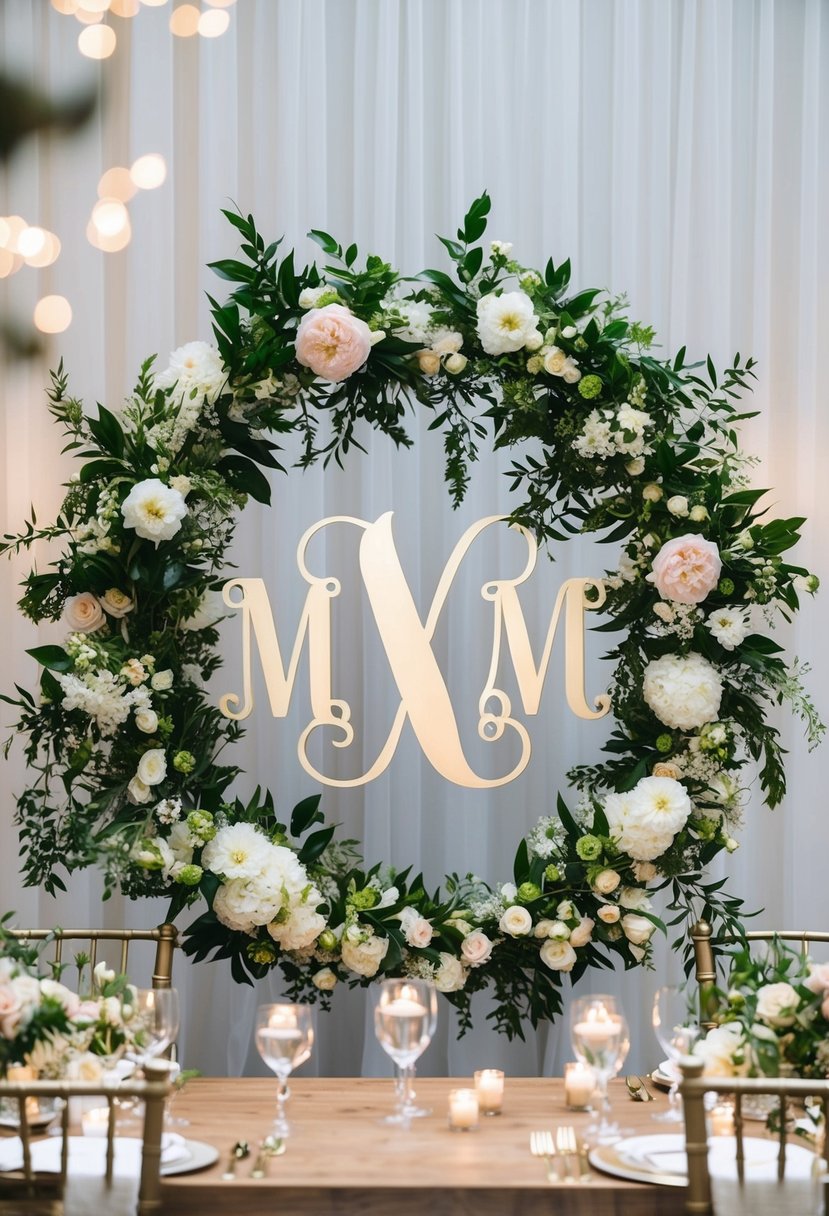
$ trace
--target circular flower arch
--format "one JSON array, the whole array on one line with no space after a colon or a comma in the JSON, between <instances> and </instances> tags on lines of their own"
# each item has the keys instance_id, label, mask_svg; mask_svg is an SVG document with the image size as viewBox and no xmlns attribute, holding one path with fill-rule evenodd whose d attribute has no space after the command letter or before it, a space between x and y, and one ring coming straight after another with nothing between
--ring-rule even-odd
<instances>
[{"instance_id":1,"label":"circular flower arch","mask_svg":"<svg viewBox=\"0 0 829 1216\"><path fill-rule=\"evenodd\" d=\"M491 986L495 1027L512 1035L561 1011L561 980L621 957L627 967L648 960L658 919L651 896L663 887L676 922L701 914L730 931L739 926L740 903L704 876L719 851L732 851L754 765L767 804L776 806L785 790L782 748L766 709L788 700L816 744L823 728L801 683L804 665L786 663L768 631L778 613L788 618L818 580L784 556L797 540L802 519L770 519L747 476L752 462L738 447L739 400L754 372L738 355L727 370L653 355L653 330L627 318L625 300L569 288L570 262L534 270L515 261L508 243L481 244L490 203L486 193L472 204L455 238L441 238L453 267L403 279L389 264L314 230L324 263L303 268L261 237L251 216L224 213L241 235L241 256L212 265L233 288L225 304L211 299L216 346L194 341L176 351L160 374L148 359L126 404L90 417L69 391L62 364L52 376L51 410L80 463L55 524L43 528L33 519L0 547L9 554L48 539L62 542L61 556L47 571L29 573L19 607L35 622L63 619L66 641L30 651L42 667L38 696L20 688L12 699L33 780L17 802L25 881L55 892L67 873L95 864L130 897L169 894L172 917L205 903L186 933L186 950L197 958L230 958L234 976L245 981L279 965L293 997L323 1000L338 982L359 983L400 971L433 980L458 1009L460 1030L469 1026L471 993ZM406 412L425 408L445 438L446 478L453 503L461 502L480 443L510 450L516 521L545 541L586 533L620 546L619 562L606 576L614 728L598 762L569 772L574 791L518 843L511 879L496 886L452 875L432 894L418 875L364 864L353 842L342 841L310 796L283 823L269 792L229 799L238 770L224 757L241 728L221 715L204 687L216 669L224 557L246 499L270 500L264 469L281 469L276 435L300 433L303 468L319 460L343 462L368 427L407 447Z\"/></svg>"}]
</instances>

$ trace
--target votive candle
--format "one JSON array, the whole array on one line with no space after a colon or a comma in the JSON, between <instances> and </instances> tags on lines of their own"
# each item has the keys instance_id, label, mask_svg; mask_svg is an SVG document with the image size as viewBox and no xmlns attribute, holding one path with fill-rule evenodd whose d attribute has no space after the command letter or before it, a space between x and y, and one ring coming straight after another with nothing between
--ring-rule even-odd
<instances>
[{"instance_id":1,"label":"votive candle","mask_svg":"<svg viewBox=\"0 0 829 1216\"><path fill-rule=\"evenodd\" d=\"M475 1088L480 1112L486 1116L496 1116L501 1115L504 1085L504 1071L497 1069L484 1069L474 1072Z\"/></svg>"},{"instance_id":2,"label":"votive candle","mask_svg":"<svg viewBox=\"0 0 829 1216\"><path fill-rule=\"evenodd\" d=\"M109 1120L109 1108L105 1106L88 1109L82 1113L82 1127L84 1136L95 1137L103 1137L107 1135Z\"/></svg>"},{"instance_id":3,"label":"votive candle","mask_svg":"<svg viewBox=\"0 0 829 1216\"><path fill-rule=\"evenodd\" d=\"M729 1136L734 1134L734 1117L732 1107L726 1103L718 1103L708 1113L710 1134L716 1136Z\"/></svg>"},{"instance_id":4,"label":"votive candle","mask_svg":"<svg viewBox=\"0 0 829 1216\"><path fill-rule=\"evenodd\" d=\"M565 1064L564 1086L565 1090L565 1102L568 1107L575 1109L585 1109L589 1104L596 1085L596 1077L593 1069L581 1062L574 1062Z\"/></svg>"},{"instance_id":5,"label":"votive candle","mask_svg":"<svg viewBox=\"0 0 829 1216\"><path fill-rule=\"evenodd\" d=\"M449 1091L449 1128L454 1131L469 1131L476 1130L478 1126L479 1108L478 1098L474 1089L463 1088Z\"/></svg>"}]
</instances>

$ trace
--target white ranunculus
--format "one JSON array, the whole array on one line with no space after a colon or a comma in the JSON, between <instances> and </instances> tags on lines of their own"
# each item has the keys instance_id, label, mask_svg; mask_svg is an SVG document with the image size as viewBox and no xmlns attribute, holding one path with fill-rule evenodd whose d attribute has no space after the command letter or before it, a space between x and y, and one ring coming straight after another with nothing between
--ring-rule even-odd
<instances>
[{"instance_id":1,"label":"white ranunculus","mask_svg":"<svg viewBox=\"0 0 829 1216\"><path fill-rule=\"evenodd\" d=\"M479 928L467 934L462 943L461 948L462 958L466 964L473 967L482 965L488 961L492 953L493 943L489 937Z\"/></svg>"},{"instance_id":2,"label":"white ranunculus","mask_svg":"<svg viewBox=\"0 0 829 1216\"><path fill-rule=\"evenodd\" d=\"M342 961L348 969L363 977L370 978L376 974L388 950L389 939L371 933L367 940L356 943L351 942L344 938L342 945Z\"/></svg>"},{"instance_id":3,"label":"white ranunculus","mask_svg":"<svg viewBox=\"0 0 829 1216\"><path fill-rule=\"evenodd\" d=\"M217 591L206 591L202 596L192 614L179 622L179 628L188 631L198 631L212 627L228 613L221 593Z\"/></svg>"},{"instance_id":4,"label":"white ranunculus","mask_svg":"<svg viewBox=\"0 0 829 1216\"><path fill-rule=\"evenodd\" d=\"M188 508L180 492L166 485L157 478L150 478L136 484L122 503L121 510L125 527L132 528L139 537L153 541L157 547L161 542L169 540L180 530L182 519L188 514Z\"/></svg>"},{"instance_id":5,"label":"white ranunculus","mask_svg":"<svg viewBox=\"0 0 829 1216\"><path fill-rule=\"evenodd\" d=\"M512 905L505 910L499 922L499 930L513 937L524 936L532 930L532 917L527 909L519 905Z\"/></svg>"},{"instance_id":6,"label":"white ranunculus","mask_svg":"<svg viewBox=\"0 0 829 1216\"><path fill-rule=\"evenodd\" d=\"M196 397L204 397L211 403L217 398L226 381L227 374L218 351L213 345L200 341L192 341L171 352L169 366L154 378L154 387L164 389L175 387L176 397L189 396L195 391Z\"/></svg>"},{"instance_id":7,"label":"white ranunculus","mask_svg":"<svg viewBox=\"0 0 829 1216\"><path fill-rule=\"evenodd\" d=\"M160 783L165 779L167 772L166 754L162 748L154 748L145 752L140 759L135 775L148 787L154 786Z\"/></svg>"},{"instance_id":8,"label":"white ranunculus","mask_svg":"<svg viewBox=\"0 0 829 1216\"><path fill-rule=\"evenodd\" d=\"M158 715L153 709L139 709L135 714L135 722L137 727L142 733L149 734L154 734L158 727Z\"/></svg>"},{"instance_id":9,"label":"white ranunculus","mask_svg":"<svg viewBox=\"0 0 829 1216\"><path fill-rule=\"evenodd\" d=\"M801 1001L794 988L786 982L780 982L763 986L757 992L756 1015L773 1028L782 1028L792 1025L795 1020L795 1015Z\"/></svg>"},{"instance_id":10,"label":"white ranunculus","mask_svg":"<svg viewBox=\"0 0 829 1216\"><path fill-rule=\"evenodd\" d=\"M739 608L726 607L712 612L705 623L712 636L727 650L732 651L743 642L749 631L749 622L747 610Z\"/></svg>"},{"instance_id":11,"label":"white ranunculus","mask_svg":"<svg viewBox=\"0 0 829 1216\"><path fill-rule=\"evenodd\" d=\"M552 939L548 939L542 946L540 952L541 960L549 969L559 971L570 971L577 961L577 956L573 947L569 942Z\"/></svg>"},{"instance_id":12,"label":"white ranunculus","mask_svg":"<svg viewBox=\"0 0 829 1216\"><path fill-rule=\"evenodd\" d=\"M439 962L435 969L434 978L435 987L441 992L448 993L461 990L466 982L467 972L460 960L455 956L447 952L441 952Z\"/></svg>"},{"instance_id":13,"label":"white ranunculus","mask_svg":"<svg viewBox=\"0 0 829 1216\"><path fill-rule=\"evenodd\" d=\"M655 924L646 917L633 913L629 913L621 918L621 926L626 938L633 944L639 946L647 943L655 930Z\"/></svg>"},{"instance_id":14,"label":"white ranunculus","mask_svg":"<svg viewBox=\"0 0 829 1216\"><path fill-rule=\"evenodd\" d=\"M585 946L591 940L595 923L593 919L586 917L572 931L569 936L569 941L572 946L578 948Z\"/></svg>"},{"instance_id":15,"label":"white ranunculus","mask_svg":"<svg viewBox=\"0 0 829 1216\"><path fill-rule=\"evenodd\" d=\"M643 680L643 698L659 720L669 727L685 731L694 729L717 718L723 691L722 680L716 668L701 655L693 652L683 656L667 655L647 663Z\"/></svg>"},{"instance_id":16,"label":"white ranunculus","mask_svg":"<svg viewBox=\"0 0 829 1216\"><path fill-rule=\"evenodd\" d=\"M333 990L337 983L338 979L334 971L329 967L323 967L312 975L312 983L321 991L329 991Z\"/></svg>"},{"instance_id":17,"label":"white ranunculus","mask_svg":"<svg viewBox=\"0 0 829 1216\"><path fill-rule=\"evenodd\" d=\"M621 880L619 873L609 868L601 871L595 878L593 882L593 887L595 891L602 895L608 895L618 887Z\"/></svg>"},{"instance_id":18,"label":"white ranunculus","mask_svg":"<svg viewBox=\"0 0 829 1216\"><path fill-rule=\"evenodd\" d=\"M150 787L144 782L137 777L133 777L127 787L127 793L129 801L137 805L142 805L149 801L151 794Z\"/></svg>"},{"instance_id":19,"label":"white ranunculus","mask_svg":"<svg viewBox=\"0 0 829 1216\"><path fill-rule=\"evenodd\" d=\"M489 354L495 356L517 351L523 348L528 338L536 331L538 323L531 298L521 290L499 294L490 293L479 300L477 306L477 332L484 350Z\"/></svg>"},{"instance_id":20,"label":"white ranunculus","mask_svg":"<svg viewBox=\"0 0 829 1216\"><path fill-rule=\"evenodd\" d=\"M316 911L316 904L321 902L321 896L316 892L316 898L292 907L288 920L283 922L275 921L268 924L267 929L270 936L286 950L300 950L314 943L326 926L325 918Z\"/></svg>"}]
</instances>

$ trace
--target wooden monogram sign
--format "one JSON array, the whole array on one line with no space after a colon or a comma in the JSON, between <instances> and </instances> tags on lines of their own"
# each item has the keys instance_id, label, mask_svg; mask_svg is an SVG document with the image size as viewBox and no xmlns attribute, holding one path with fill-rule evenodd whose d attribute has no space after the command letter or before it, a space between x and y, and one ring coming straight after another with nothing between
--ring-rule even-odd
<instances>
[{"instance_id":1,"label":"wooden monogram sign","mask_svg":"<svg viewBox=\"0 0 829 1216\"><path fill-rule=\"evenodd\" d=\"M242 616L242 696L230 692L220 697L221 712L233 719L245 719L253 710L252 639L259 649L272 716L283 719L288 712L302 651L307 640L312 717L300 735L297 752L303 768L319 782L335 787L363 786L387 770L408 717L422 750L436 770L450 782L469 788L488 788L508 784L522 773L530 760L531 744L526 727L512 716L511 698L496 684L504 641L513 667L525 716L537 715L556 632L563 613L565 636L565 694L570 710L582 719L602 718L610 709L609 695L595 696L593 709L587 702L584 684L584 613L601 608L606 597L602 580L587 577L569 578L558 590L541 656L536 665L517 590L534 572L538 547L530 531L516 526L527 547L527 562L518 577L488 580L481 588L482 598L493 605L492 649L489 670L478 704L478 733L483 740L494 743L508 729L516 733L522 751L517 763L504 775L486 779L473 771L465 755L450 695L432 648L435 629L457 573L472 543L487 529L504 521L502 516L487 517L470 526L457 543L443 571L425 622L417 610L394 542L391 512L373 522L346 516L331 517L315 524L302 536L297 553L298 570L309 588L286 668L265 584L258 578L235 578L224 584L224 601ZM306 549L314 536L334 524L360 528L359 570L400 700L389 734L374 763L361 776L342 780L318 771L307 756L307 743L320 726L337 730L337 748L348 748L354 737L349 703L333 696L331 606L342 590L339 578L311 573L306 562Z\"/></svg>"}]
</instances>

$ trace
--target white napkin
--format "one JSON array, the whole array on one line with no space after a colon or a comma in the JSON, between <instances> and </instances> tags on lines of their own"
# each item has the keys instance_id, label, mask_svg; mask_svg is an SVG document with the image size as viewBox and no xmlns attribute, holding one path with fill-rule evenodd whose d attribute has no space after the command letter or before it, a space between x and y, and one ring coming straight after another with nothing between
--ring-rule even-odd
<instances>
[{"instance_id":1,"label":"white napkin","mask_svg":"<svg viewBox=\"0 0 829 1216\"><path fill-rule=\"evenodd\" d=\"M636 1136L615 1145L618 1154L628 1163L658 1172L687 1175L687 1161L684 1138L682 1134ZM745 1179L760 1182L776 1181L778 1145L774 1140L744 1137ZM733 1180L737 1178L736 1159L736 1139L732 1137L714 1137L709 1142L709 1171L712 1179ZM799 1145L789 1144L786 1151L786 1180L808 1180L812 1178L815 1156L812 1152Z\"/></svg>"},{"instance_id":2,"label":"white napkin","mask_svg":"<svg viewBox=\"0 0 829 1216\"><path fill-rule=\"evenodd\" d=\"M103 1176L106 1164L106 1137L69 1137L68 1174L73 1178ZM137 1178L141 1171L142 1141L136 1138L116 1137L114 1143L114 1174L126 1178ZM38 1172L60 1172L61 1136L34 1141L31 1146L32 1169ZM18 1137L0 1140L0 1171L20 1170L23 1164L22 1143ZM162 1139L162 1166L186 1158L189 1154L184 1137L174 1133L165 1133Z\"/></svg>"}]
</instances>

